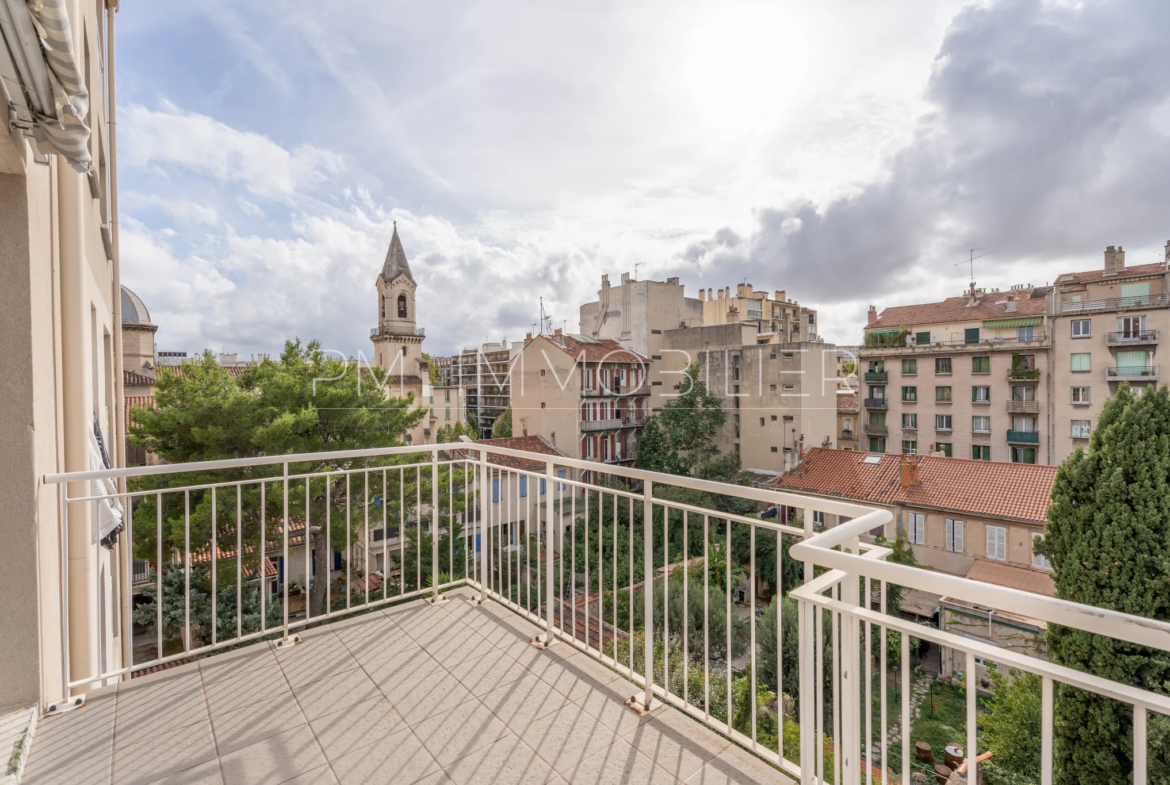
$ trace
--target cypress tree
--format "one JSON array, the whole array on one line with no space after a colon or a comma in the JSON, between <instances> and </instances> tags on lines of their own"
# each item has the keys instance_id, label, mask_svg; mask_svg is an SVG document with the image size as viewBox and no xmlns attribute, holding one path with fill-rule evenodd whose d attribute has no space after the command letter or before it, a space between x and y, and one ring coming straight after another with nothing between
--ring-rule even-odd
<instances>
[{"instance_id":1,"label":"cypress tree","mask_svg":"<svg viewBox=\"0 0 1170 785\"><path fill-rule=\"evenodd\" d=\"M1088 455L1079 449L1059 467L1053 490L1045 540L1039 549L1052 561L1057 598L1163 621L1170 621L1170 399L1166 387L1136 395L1123 383L1115 396L1106 403L1092 436ZM1058 683L1055 691L1054 782L1058 785L1096 785L1133 781L1133 711L1129 705ZM1162 693L1170 693L1170 654L1055 624L1047 632L1052 661L1120 683ZM1170 783L1170 719L1150 713L1148 742L1150 783Z\"/></svg>"}]
</instances>

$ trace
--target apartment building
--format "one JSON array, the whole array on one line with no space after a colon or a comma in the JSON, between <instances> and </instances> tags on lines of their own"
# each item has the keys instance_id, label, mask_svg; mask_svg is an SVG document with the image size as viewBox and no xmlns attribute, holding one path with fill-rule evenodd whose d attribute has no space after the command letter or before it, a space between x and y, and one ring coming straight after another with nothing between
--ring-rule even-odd
<instances>
[{"instance_id":1,"label":"apartment building","mask_svg":"<svg viewBox=\"0 0 1170 785\"><path fill-rule=\"evenodd\" d=\"M731 294L731 287L700 290L700 300L703 305L703 324L707 326L734 323L744 323L752 325L756 331L756 343L799 343L817 340L817 311L801 307L798 302L788 299L784 291L776 290L771 298L766 291L755 291L751 283L737 284L735 296Z\"/></svg>"},{"instance_id":2,"label":"apartment building","mask_svg":"<svg viewBox=\"0 0 1170 785\"><path fill-rule=\"evenodd\" d=\"M720 453L738 455L743 469L782 472L796 465L800 452L814 446L834 446L837 434L837 403L836 348L830 344L813 343L781 344L756 342L756 324L734 322L718 325L666 331L662 354L650 357L657 372L651 380L654 411L673 396L687 366L695 362L710 393L720 397L728 414L726 426L715 436Z\"/></svg>"},{"instance_id":3,"label":"apartment building","mask_svg":"<svg viewBox=\"0 0 1170 785\"><path fill-rule=\"evenodd\" d=\"M475 415L481 437L490 437L495 422L511 404L512 368L519 349L505 339L498 342L486 342L477 349L465 349L453 358L449 373L453 384L460 386L464 390L466 411Z\"/></svg>"},{"instance_id":4,"label":"apartment building","mask_svg":"<svg viewBox=\"0 0 1170 785\"><path fill-rule=\"evenodd\" d=\"M1170 242L1166 243L1163 262L1127 267L1122 246L1105 248L1103 269L1061 275L1055 280L1051 301L1051 355L1053 359L1050 430L1047 435L1052 445L1052 461L1058 463L1079 447L1088 449L1089 437L1104 404L1122 382L1127 382L1137 391L1160 382L1157 354L1161 336L1170 336Z\"/></svg>"},{"instance_id":5,"label":"apartment building","mask_svg":"<svg viewBox=\"0 0 1170 785\"><path fill-rule=\"evenodd\" d=\"M928 456L897 456L853 451L813 449L799 466L776 481L774 488L813 498L848 499L887 509L894 517L882 533L892 541L900 528L910 542L916 561L931 569L977 581L1024 590L1051 597L1055 592L1050 563L1033 548L1043 537L1056 467ZM956 598L918 593L916 613L937 617L941 628L1018 652L1042 656L1044 623L1016 613L995 612ZM965 656L942 650L943 673L965 670ZM815 527L833 527L849 519L829 513L813 512ZM790 521L803 513L787 509L783 517Z\"/></svg>"},{"instance_id":6,"label":"apartment building","mask_svg":"<svg viewBox=\"0 0 1170 785\"><path fill-rule=\"evenodd\" d=\"M850 450L859 450L859 423L860 403L857 391L837 390L837 422L838 428L836 445L839 449Z\"/></svg>"},{"instance_id":7,"label":"apartment building","mask_svg":"<svg viewBox=\"0 0 1170 785\"><path fill-rule=\"evenodd\" d=\"M647 380L647 358L612 339L600 339L578 334L565 334L559 329L552 334L527 335L512 374L513 436L541 436L570 457L609 463L625 463L633 460L639 435L648 415L649 386Z\"/></svg>"},{"instance_id":8,"label":"apartment building","mask_svg":"<svg viewBox=\"0 0 1170 785\"><path fill-rule=\"evenodd\" d=\"M116 3L8 3L0 39L0 101L6 117L0 140L0 354L5 360L0 436L4 482L0 486L4 546L0 559L0 630L5 631L0 648L0 706L41 704L64 698L62 644L66 640L73 674L93 673L122 662L129 649L118 598L126 581L126 555L118 539L122 526L122 505L108 501L72 506L69 512L67 573L70 607L78 611L63 619L61 507L58 487L42 483L45 474L124 466L121 297L118 239L112 44ZM74 496L109 494L114 484L71 485Z\"/></svg>"},{"instance_id":9,"label":"apartment building","mask_svg":"<svg viewBox=\"0 0 1170 785\"><path fill-rule=\"evenodd\" d=\"M1021 463L1051 463L1052 441L1047 438L1050 348L1047 308L1048 288L1024 285L1005 292L977 289L973 283L965 294L939 302L886 308L880 314L871 306L859 357L862 397L861 446L869 451L935 455Z\"/></svg>"}]
</instances>

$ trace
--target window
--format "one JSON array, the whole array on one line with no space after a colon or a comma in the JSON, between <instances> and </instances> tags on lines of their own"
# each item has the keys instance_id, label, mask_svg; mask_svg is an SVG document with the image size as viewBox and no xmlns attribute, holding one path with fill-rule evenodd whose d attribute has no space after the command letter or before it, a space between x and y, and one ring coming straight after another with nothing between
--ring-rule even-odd
<instances>
[{"instance_id":1,"label":"window","mask_svg":"<svg viewBox=\"0 0 1170 785\"><path fill-rule=\"evenodd\" d=\"M777 385L775 384L771 384L770 387L770 391L772 392L776 392L777 390Z\"/></svg>"},{"instance_id":2,"label":"window","mask_svg":"<svg viewBox=\"0 0 1170 785\"><path fill-rule=\"evenodd\" d=\"M936 386L936 402L944 402L948 403L952 401L952 388L949 386Z\"/></svg>"},{"instance_id":3,"label":"window","mask_svg":"<svg viewBox=\"0 0 1170 785\"><path fill-rule=\"evenodd\" d=\"M777 421L777 415L771 415L770 418L773 422ZM845 421L847 425L851 422L851 420L847 418Z\"/></svg>"},{"instance_id":4,"label":"window","mask_svg":"<svg viewBox=\"0 0 1170 785\"><path fill-rule=\"evenodd\" d=\"M1044 535L1040 533L1032 533L1032 566L1039 569L1052 570L1051 562L1044 556L1036 552L1036 545L1044 540Z\"/></svg>"},{"instance_id":5,"label":"window","mask_svg":"<svg viewBox=\"0 0 1170 785\"><path fill-rule=\"evenodd\" d=\"M1142 325L1143 317L1139 316L1128 316L1117 318L1117 338L1121 340L1129 340L1141 338Z\"/></svg>"},{"instance_id":6,"label":"window","mask_svg":"<svg viewBox=\"0 0 1170 785\"><path fill-rule=\"evenodd\" d=\"M964 331L964 343L969 344L974 344L979 342L980 338L980 328L966 328Z\"/></svg>"},{"instance_id":7,"label":"window","mask_svg":"<svg viewBox=\"0 0 1170 785\"><path fill-rule=\"evenodd\" d=\"M936 443L934 451L942 453L946 457L952 457L953 454L952 443Z\"/></svg>"},{"instance_id":8,"label":"window","mask_svg":"<svg viewBox=\"0 0 1170 785\"><path fill-rule=\"evenodd\" d=\"M1091 370L1091 355L1088 353L1073 353L1071 356L1071 372L1087 372Z\"/></svg>"},{"instance_id":9,"label":"window","mask_svg":"<svg viewBox=\"0 0 1170 785\"><path fill-rule=\"evenodd\" d=\"M1071 420L1071 436L1075 439L1088 439L1090 435L1091 423L1089 420Z\"/></svg>"},{"instance_id":10,"label":"window","mask_svg":"<svg viewBox=\"0 0 1170 785\"><path fill-rule=\"evenodd\" d=\"M400 294L397 299L398 318L407 318L407 299L405 294Z\"/></svg>"},{"instance_id":11,"label":"window","mask_svg":"<svg viewBox=\"0 0 1170 785\"><path fill-rule=\"evenodd\" d=\"M993 559L1002 560L1006 560L1006 528L997 526L986 526L987 538L987 557Z\"/></svg>"},{"instance_id":12,"label":"window","mask_svg":"<svg viewBox=\"0 0 1170 785\"><path fill-rule=\"evenodd\" d=\"M1085 338L1091 336L1091 320L1087 319L1071 320L1071 338Z\"/></svg>"},{"instance_id":13,"label":"window","mask_svg":"<svg viewBox=\"0 0 1170 785\"><path fill-rule=\"evenodd\" d=\"M1016 463L1035 464L1035 456L1036 452L1035 448L1029 447L1017 447L1013 446L1011 449L1011 462Z\"/></svg>"},{"instance_id":14,"label":"window","mask_svg":"<svg viewBox=\"0 0 1170 785\"><path fill-rule=\"evenodd\" d=\"M935 358L935 374L952 374L952 363L951 358Z\"/></svg>"},{"instance_id":15,"label":"window","mask_svg":"<svg viewBox=\"0 0 1170 785\"><path fill-rule=\"evenodd\" d=\"M1017 329L1017 340L1022 342L1035 341L1035 330L1034 326L1022 326Z\"/></svg>"},{"instance_id":16,"label":"window","mask_svg":"<svg viewBox=\"0 0 1170 785\"><path fill-rule=\"evenodd\" d=\"M883 438L870 438L868 450L875 453L884 453L886 446L886 440Z\"/></svg>"},{"instance_id":17,"label":"window","mask_svg":"<svg viewBox=\"0 0 1170 785\"><path fill-rule=\"evenodd\" d=\"M983 374L990 373L991 369L990 364L990 356L976 356L972 358L972 373L977 374Z\"/></svg>"},{"instance_id":18,"label":"window","mask_svg":"<svg viewBox=\"0 0 1170 785\"><path fill-rule=\"evenodd\" d=\"M1148 365L1148 356L1146 352L1142 351L1119 351L1116 355L1116 360L1119 374L1126 374L1135 375L1143 371Z\"/></svg>"},{"instance_id":19,"label":"window","mask_svg":"<svg viewBox=\"0 0 1170 785\"><path fill-rule=\"evenodd\" d=\"M1017 416L1012 418L1012 430L1027 433L1032 433L1036 432L1036 418L1029 416Z\"/></svg>"},{"instance_id":20,"label":"window","mask_svg":"<svg viewBox=\"0 0 1170 785\"><path fill-rule=\"evenodd\" d=\"M875 426L884 426L887 424L886 417L886 412L882 411L869 411L868 415L869 417L869 424Z\"/></svg>"},{"instance_id":21,"label":"window","mask_svg":"<svg viewBox=\"0 0 1170 785\"><path fill-rule=\"evenodd\" d=\"M545 409L546 407L546 402L541 401L541 409Z\"/></svg>"},{"instance_id":22,"label":"window","mask_svg":"<svg viewBox=\"0 0 1170 785\"><path fill-rule=\"evenodd\" d=\"M945 415L939 414L935 416L935 429L942 431L952 431L952 415Z\"/></svg>"},{"instance_id":23,"label":"window","mask_svg":"<svg viewBox=\"0 0 1170 785\"><path fill-rule=\"evenodd\" d=\"M870 360L868 369L870 373L880 373L885 372L884 360Z\"/></svg>"},{"instance_id":24,"label":"window","mask_svg":"<svg viewBox=\"0 0 1170 785\"><path fill-rule=\"evenodd\" d=\"M869 386L869 398L876 400L885 400L885 394L886 388L883 386Z\"/></svg>"},{"instance_id":25,"label":"window","mask_svg":"<svg viewBox=\"0 0 1170 785\"><path fill-rule=\"evenodd\" d=\"M904 428L917 429L917 413L902 413L902 427Z\"/></svg>"},{"instance_id":26,"label":"window","mask_svg":"<svg viewBox=\"0 0 1170 785\"><path fill-rule=\"evenodd\" d=\"M824 514L822 511L814 510L813 513L813 520L814 526L824 527Z\"/></svg>"},{"instance_id":27,"label":"window","mask_svg":"<svg viewBox=\"0 0 1170 785\"><path fill-rule=\"evenodd\" d=\"M766 422L765 418L764 417L760 417L759 419L759 423L761 427L765 426Z\"/></svg>"},{"instance_id":28,"label":"window","mask_svg":"<svg viewBox=\"0 0 1170 785\"><path fill-rule=\"evenodd\" d=\"M980 404L990 403L990 386L972 386L972 403L982 403Z\"/></svg>"},{"instance_id":29,"label":"window","mask_svg":"<svg viewBox=\"0 0 1170 785\"><path fill-rule=\"evenodd\" d=\"M946 550L955 552L962 553L964 549L964 522L960 520L947 518L946 521Z\"/></svg>"},{"instance_id":30,"label":"window","mask_svg":"<svg viewBox=\"0 0 1170 785\"><path fill-rule=\"evenodd\" d=\"M451 411L450 407L445 407L445 420L450 420L451 418Z\"/></svg>"},{"instance_id":31,"label":"window","mask_svg":"<svg viewBox=\"0 0 1170 785\"><path fill-rule=\"evenodd\" d=\"M539 492L542 496L546 494L546 478L542 477L539 480Z\"/></svg>"},{"instance_id":32,"label":"window","mask_svg":"<svg viewBox=\"0 0 1170 785\"><path fill-rule=\"evenodd\" d=\"M500 483L499 479L493 479L492 484L492 499L493 503L499 503L500 499Z\"/></svg>"},{"instance_id":33,"label":"window","mask_svg":"<svg viewBox=\"0 0 1170 785\"><path fill-rule=\"evenodd\" d=\"M519 475L519 498L527 498L527 483L528 477L525 475Z\"/></svg>"},{"instance_id":34,"label":"window","mask_svg":"<svg viewBox=\"0 0 1170 785\"><path fill-rule=\"evenodd\" d=\"M772 446L771 445L770 450L772 453L776 453L778 452L778 448L776 446Z\"/></svg>"},{"instance_id":35,"label":"window","mask_svg":"<svg viewBox=\"0 0 1170 785\"><path fill-rule=\"evenodd\" d=\"M1011 388L1012 392L1012 401L1035 401L1035 388L1030 386L1014 386Z\"/></svg>"},{"instance_id":36,"label":"window","mask_svg":"<svg viewBox=\"0 0 1170 785\"><path fill-rule=\"evenodd\" d=\"M904 386L902 389L902 401L907 402L917 402L917 388L914 386Z\"/></svg>"},{"instance_id":37,"label":"window","mask_svg":"<svg viewBox=\"0 0 1170 785\"><path fill-rule=\"evenodd\" d=\"M914 455L917 454L917 442L914 440L902 440L902 454Z\"/></svg>"},{"instance_id":38,"label":"window","mask_svg":"<svg viewBox=\"0 0 1170 785\"><path fill-rule=\"evenodd\" d=\"M931 333L928 331L915 332L915 344L920 345L929 344L931 340Z\"/></svg>"},{"instance_id":39,"label":"window","mask_svg":"<svg viewBox=\"0 0 1170 785\"><path fill-rule=\"evenodd\" d=\"M986 445L972 445L972 458L976 460L982 460L989 461L991 460L990 453L990 446Z\"/></svg>"},{"instance_id":40,"label":"window","mask_svg":"<svg viewBox=\"0 0 1170 785\"><path fill-rule=\"evenodd\" d=\"M917 359L902 359L902 375L917 375Z\"/></svg>"},{"instance_id":41,"label":"window","mask_svg":"<svg viewBox=\"0 0 1170 785\"><path fill-rule=\"evenodd\" d=\"M925 515L916 513L908 513L907 518L907 535L910 542L919 545L924 544L925 540Z\"/></svg>"},{"instance_id":42,"label":"window","mask_svg":"<svg viewBox=\"0 0 1170 785\"><path fill-rule=\"evenodd\" d=\"M991 429L991 418L988 416L972 416L972 430L976 433L990 433Z\"/></svg>"},{"instance_id":43,"label":"window","mask_svg":"<svg viewBox=\"0 0 1170 785\"><path fill-rule=\"evenodd\" d=\"M1143 283L1127 284L1123 284L1121 288L1121 296L1123 301L1123 305L1147 305L1150 292L1150 285L1147 281Z\"/></svg>"},{"instance_id":44,"label":"window","mask_svg":"<svg viewBox=\"0 0 1170 785\"><path fill-rule=\"evenodd\" d=\"M1070 403L1086 405L1091 403L1090 387L1084 386L1082 387L1074 387L1070 388Z\"/></svg>"}]
</instances>

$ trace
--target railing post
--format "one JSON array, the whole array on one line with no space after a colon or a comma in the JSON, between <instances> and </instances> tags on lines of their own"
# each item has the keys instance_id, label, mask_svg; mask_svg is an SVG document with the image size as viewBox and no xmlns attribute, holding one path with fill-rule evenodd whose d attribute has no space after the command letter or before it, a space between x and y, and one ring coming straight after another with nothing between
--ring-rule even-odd
<instances>
[{"instance_id":1,"label":"railing post","mask_svg":"<svg viewBox=\"0 0 1170 785\"><path fill-rule=\"evenodd\" d=\"M488 455L487 449L480 447L479 474L479 508L480 514L477 528L479 553L481 563L480 576L480 589L479 604L485 604L488 599L488 590L490 583L488 555L489 551L490 533L488 527L488 518L489 510L487 498L490 486Z\"/></svg>"},{"instance_id":2,"label":"railing post","mask_svg":"<svg viewBox=\"0 0 1170 785\"><path fill-rule=\"evenodd\" d=\"M649 712L652 708L654 676L654 649L653 637L654 631L653 614L654 610L653 587L654 566L653 561L653 482L647 479L644 483L643 503L644 531L644 572L643 579L645 631L644 646L645 689L642 698L642 711Z\"/></svg>"},{"instance_id":3,"label":"railing post","mask_svg":"<svg viewBox=\"0 0 1170 785\"><path fill-rule=\"evenodd\" d=\"M431 528L432 532L431 565L432 595L429 602L434 606L446 601L447 597L440 597L439 552L439 469L438 452L437 448L432 451L431 472L432 487L431 498Z\"/></svg>"},{"instance_id":4,"label":"railing post","mask_svg":"<svg viewBox=\"0 0 1170 785\"><path fill-rule=\"evenodd\" d=\"M554 583L553 568L554 552L551 502L554 488L553 479L555 475L551 459L545 465L545 544L545 599L546 611L544 623L544 632L538 639L541 648L547 648L553 643L554 591ZM540 491L538 482L536 510L540 509ZM539 513L536 520L539 527Z\"/></svg>"},{"instance_id":5,"label":"railing post","mask_svg":"<svg viewBox=\"0 0 1170 785\"><path fill-rule=\"evenodd\" d=\"M289 464L285 460L282 464L283 506L282 529L283 533L283 554L282 567L283 573L280 577L283 583L283 622L282 637L276 644L278 648L282 648L299 644L302 640L299 634L289 635L289 582L288 578L290 571L289 544ZM305 548L309 548L308 531L306 523ZM308 606L308 594L304 591L306 610Z\"/></svg>"},{"instance_id":6,"label":"railing post","mask_svg":"<svg viewBox=\"0 0 1170 785\"><path fill-rule=\"evenodd\" d=\"M816 755L815 742L816 737L815 720L814 655L816 643L813 638L814 629L812 614L817 611L814 604L803 601L798 602L798 660L800 703L800 741L801 781L802 785L812 785L816 765Z\"/></svg>"}]
</instances>

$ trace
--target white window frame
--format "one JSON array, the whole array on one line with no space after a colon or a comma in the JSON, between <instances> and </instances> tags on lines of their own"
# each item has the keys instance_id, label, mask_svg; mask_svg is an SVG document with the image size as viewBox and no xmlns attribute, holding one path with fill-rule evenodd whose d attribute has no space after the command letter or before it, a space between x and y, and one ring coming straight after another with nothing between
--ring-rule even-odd
<instances>
[{"instance_id":1,"label":"white window frame","mask_svg":"<svg viewBox=\"0 0 1170 785\"><path fill-rule=\"evenodd\" d=\"M986 530L986 548L987 558L1002 561L1007 561L1007 527L987 525Z\"/></svg>"},{"instance_id":2,"label":"white window frame","mask_svg":"<svg viewBox=\"0 0 1170 785\"><path fill-rule=\"evenodd\" d=\"M814 525L824 526L824 515L823 511L817 510L813 510L813 521Z\"/></svg>"},{"instance_id":3,"label":"white window frame","mask_svg":"<svg viewBox=\"0 0 1170 785\"><path fill-rule=\"evenodd\" d=\"M935 431L953 431L953 416L945 414L935 414L936 421L935 426Z\"/></svg>"},{"instance_id":4,"label":"white window frame","mask_svg":"<svg viewBox=\"0 0 1170 785\"><path fill-rule=\"evenodd\" d=\"M1070 420L1070 432L1071 438L1080 439L1089 439L1091 432L1091 420ZM1078 428L1078 424L1083 424L1084 428Z\"/></svg>"},{"instance_id":5,"label":"white window frame","mask_svg":"<svg viewBox=\"0 0 1170 785\"><path fill-rule=\"evenodd\" d=\"M917 413L902 413L902 428L910 428L917 429ZM908 426L907 422L911 423Z\"/></svg>"},{"instance_id":6,"label":"white window frame","mask_svg":"<svg viewBox=\"0 0 1170 785\"><path fill-rule=\"evenodd\" d=\"M990 416L984 415L972 415L972 431L975 433L991 433L991 420ZM983 421L986 425L985 429L978 427L978 421Z\"/></svg>"},{"instance_id":7,"label":"white window frame","mask_svg":"<svg viewBox=\"0 0 1170 785\"><path fill-rule=\"evenodd\" d=\"M1075 319L1071 321L1070 333L1072 338L1082 338L1091 337L1091 319ZM1078 325L1086 325L1087 329L1082 332L1078 331Z\"/></svg>"},{"instance_id":8,"label":"white window frame","mask_svg":"<svg viewBox=\"0 0 1170 785\"><path fill-rule=\"evenodd\" d=\"M925 545L925 515L920 513L908 513L907 530L909 540L912 544Z\"/></svg>"},{"instance_id":9,"label":"white window frame","mask_svg":"<svg viewBox=\"0 0 1170 785\"><path fill-rule=\"evenodd\" d=\"M1091 387L1087 386L1074 386L1070 388L1070 404L1086 405L1091 404ZM1083 391L1084 394L1078 398L1077 391Z\"/></svg>"},{"instance_id":10,"label":"white window frame","mask_svg":"<svg viewBox=\"0 0 1170 785\"><path fill-rule=\"evenodd\" d=\"M953 552L962 553L964 550L964 520L946 518L946 550Z\"/></svg>"},{"instance_id":11,"label":"white window frame","mask_svg":"<svg viewBox=\"0 0 1170 785\"><path fill-rule=\"evenodd\" d=\"M1034 531L1031 536L1032 542L1032 565L1034 568L1041 569L1048 571L1052 571L1052 566L1048 559L1042 555L1036 553L1035 549L1035 545L1038 539L1042 541L1045 535Z\"/></svg>"}]
</instances>

